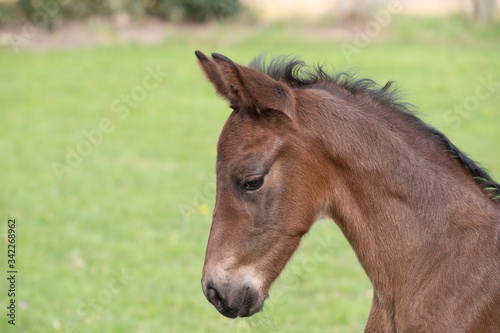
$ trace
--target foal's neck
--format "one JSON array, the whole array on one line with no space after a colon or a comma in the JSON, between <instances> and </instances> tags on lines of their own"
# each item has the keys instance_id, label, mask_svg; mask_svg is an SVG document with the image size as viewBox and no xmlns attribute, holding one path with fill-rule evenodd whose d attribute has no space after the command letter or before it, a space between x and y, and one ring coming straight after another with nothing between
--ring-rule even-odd
<instances>
[{"instance_id":1,"label":"foal's neck","mask_svg":"<svg viewBox=\"0 0 500 333\"><path fill-rule=\"evenodd\" d=\"M497 242L500 232L499 207L484 192L469 173L456 161L428 134L397 116L392 124L385 117L379 118L385 111L376 112L364 118L359 110L349 110L348 106L343 115L333 114L323 115L321 120L313 121L316 130L327 127L331 135L321 139L329 152L332 170L332 177L328 195L329 217L336 221L353 248L376 290L390 298L395 295L405 276L407 267L426 249L433 248L438 256L463 242L467 242L472 232L482 236L490 234Z\"/></svg>"}]
</instances>

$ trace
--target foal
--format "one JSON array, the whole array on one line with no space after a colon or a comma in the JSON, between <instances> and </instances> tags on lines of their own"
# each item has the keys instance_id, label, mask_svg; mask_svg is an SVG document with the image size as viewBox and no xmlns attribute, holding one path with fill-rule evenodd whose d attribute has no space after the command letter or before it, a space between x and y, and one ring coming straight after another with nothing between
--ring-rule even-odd
<instances>
[{"instance_id":1,"label":"foal","mask_svg":"<svg viewBox=\"0 0 500 333\"><path fill-rule=\"evenodd\" d=\"M273 60L269 66L259 59L248 67L242 66L219 54L212 54L212 59L196 50L200 67L219 95L228 100L233 110L222 129L217 148L217 181L216 200L202 278L203 292L220 313L228 317L250 316L262 309L270 287L294 252L303 236L317 219L330 218L336 222L351 245L374 287L373 302L365 332L500 332L500 185L459 150L440 132L424 123L397 101L389 83L381 88L368 79L356 80L345 74L329 76L320 68L308 71L300 61Z\"/></svg>"}]
</instances>

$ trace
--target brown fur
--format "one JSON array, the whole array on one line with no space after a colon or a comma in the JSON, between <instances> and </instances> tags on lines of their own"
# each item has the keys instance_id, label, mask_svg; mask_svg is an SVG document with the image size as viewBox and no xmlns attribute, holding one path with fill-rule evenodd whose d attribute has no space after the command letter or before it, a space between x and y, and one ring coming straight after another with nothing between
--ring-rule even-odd
<instances>
[{"instance_id":1,"label":"brown fur","mask_svg":"<svg viewBox=\"0 0 500 333\"><path fill-rule=\"evenodd\" d=\"M500 332L500 206L491 193L470 173L475 164L462 155L456 158L444 148L442 134L427 127L389 102L365 91L354 91L347 86L320 76L303 88L295 81L279 80L257 70L236 64L224 56L215 54L212 59L196 51L201 68L218 93L229 101L234 109L222 130L218 145L216 202L205 261L202 284L208 299L227 317L248 316L261 309L270 287L294 252L303 236L318 218L331 218L337 223L353 248L374 287L373 303L365 332ZM246 189L248 181L264 175L264 184L255 191ZM246 283L247 273L258 278Z\"/></svg>"}]
</instances>

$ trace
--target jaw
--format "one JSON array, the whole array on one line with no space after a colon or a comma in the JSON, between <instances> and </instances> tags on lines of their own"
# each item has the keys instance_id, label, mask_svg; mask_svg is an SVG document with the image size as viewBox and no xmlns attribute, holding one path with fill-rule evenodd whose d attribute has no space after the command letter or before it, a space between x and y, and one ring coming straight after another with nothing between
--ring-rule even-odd
<instances>
[{"instance_id":1,"label":"jaw","mask_svg":"<svg viewBox=\"0 0 500 333\"><path fill-rule=\"evenodd\" d=\"M272 284L281 272L299 244L301 238L301 234L273 239L272 244L265 252L258 255L259 260L243 266L239 263L246 261L229 251L222 254L207 256L203 270L202 289L208 301L223 315L230 318L243 317L248 317L262 310L270 288ZM210 239L207 254L217 253L212 251ZM254 249L251 253L259 253L259 249Z\"/></svg>"}]
</instances>

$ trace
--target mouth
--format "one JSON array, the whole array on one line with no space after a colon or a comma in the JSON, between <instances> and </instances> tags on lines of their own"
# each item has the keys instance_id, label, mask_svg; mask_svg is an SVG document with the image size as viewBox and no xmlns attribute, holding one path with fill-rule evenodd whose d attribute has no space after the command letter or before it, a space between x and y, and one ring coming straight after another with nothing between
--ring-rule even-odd
<instances>
[{"instance_id":1,"label":"mouth","mask_svg":"<svg viewBox=\"0 0 500 333\"><path fill-rule=\"evenodd\" d=\"M232 290L227 288L225 289L216 289L213 283L209 282L204 290L207 300L223 315L229 318L244 317L248 317L262 310L265 300L256 289L251 286L245 286Z\"/></svg>"}]
</instances>

